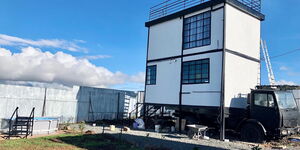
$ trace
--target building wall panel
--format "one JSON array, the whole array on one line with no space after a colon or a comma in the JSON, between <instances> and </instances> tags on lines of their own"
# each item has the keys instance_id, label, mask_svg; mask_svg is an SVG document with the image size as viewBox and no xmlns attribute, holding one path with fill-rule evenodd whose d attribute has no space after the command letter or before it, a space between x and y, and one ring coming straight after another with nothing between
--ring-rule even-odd
<instances>
[{"instance_id":1,"label":"building wall panel","mask_svg":"<svg viewBox=\"0 0 300 150\"><path fill-rule=\"evenodd\" d=\"M223 8L222 8L215 11L212 11L211 18L211 44L206 46L198 47L184 50L183 54L189 54L201 52L218 49L222 49L223 47ZM194 15L210 10L208 9L202 11L192 14ZM190 14L189 16L191 16ZM186 17L188 17L187 15Z\"/></svg>"},{"instance_id":2,"label":"building wall panel","mask_svg":"<svg viewBox=\"0 0 300 150\"><path fill-rule=\"evenodd\" d=\"M148 66L153 65L157 65L156 85L147 85L146 88L146 103L150 103L171 104L179 104L179 100L180 82L181 59L179 57L178 59L174 59L157 62L149 63Z\"/></svg>"},{"instance_id":3,"label":"building wall panel","mask_svg":"<svg viewBox=\"0 0 300 150\"><path fill-rule=\"evenodd\" d=\"M149 45L148 56L148 60L150 60L168 57L181 55L182 43L182 37L183 19L179 18L177 18L172 20L155 25L150 27L149 34Z\"/></svg>"},{"instance_id":4,"label":"building wall panel","mask_svg":"<svg viewBox=\"0 0 300 150\"><path fill-rule=\"evenodd\" d=\"M219 106L220 98L221 84L222 56L222 52L218 52L214 53L204 54L194 56L184 57L184 61L187 61L210 58L210 82L206 84L183 84L183 92L186 93L190 93L188 94L183 94L182 104L184 105L205 106Z\"/></svg>"},{"instance_id":5,"label":"building wall panel","mask_svg":"<svg viewBox=\"0 0 300 150\"><path fill-rule=\"evenodd\" d=\"M226 48L252 57L258 59L260 59L260 28L261 24L260 20L245 13L227 4L226 5Z\"/></svg>"},{"instance_id":6,"label":"building wall panel","mask_svg":"<svg viewBox=\"0 0 300 150\"><path fill-rule=\"evenodd\" d=\"M245 94L250 93L251 89L254 89L258 82L259 76L259 70L260 64L257 62L240 57L227 52L226 54L225 71L225 106L228 107L245 107L242 105L238 105L239 95L242 94L247 95Z\"/></svg>"}]
</instances>

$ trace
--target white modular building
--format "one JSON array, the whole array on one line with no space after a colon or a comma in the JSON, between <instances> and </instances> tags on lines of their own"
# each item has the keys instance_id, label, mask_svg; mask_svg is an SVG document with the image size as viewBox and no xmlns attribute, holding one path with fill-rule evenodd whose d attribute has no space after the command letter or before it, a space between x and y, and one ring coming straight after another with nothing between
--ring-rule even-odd
<instances>
[{"instance_id":1,"label":"white modular building","mask_svg":"<svg viewBox=\"0 0 300 150\"><path fill-rule=\"evenodd\" d=\"M222 104L226 108L243 108L247 105L246 101L241 101L241 95L249 93L256 85L260 85L260 39L261 21L263 21L265 16L260 12L261 6L260 0L174 0L170 0L151 8L150 13L150 20L145 24L148 29L148 39L145 100L145 105L151 105L190 108L201 111L214 110L211 113L217 112Z\"/></svg>"}]
</instances>

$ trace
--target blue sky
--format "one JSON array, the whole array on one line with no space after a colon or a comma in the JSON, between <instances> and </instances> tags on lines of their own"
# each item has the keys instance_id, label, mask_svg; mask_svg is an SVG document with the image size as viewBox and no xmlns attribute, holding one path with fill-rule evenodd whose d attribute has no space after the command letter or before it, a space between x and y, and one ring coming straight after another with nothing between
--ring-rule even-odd
<instances>
[{"instance_id":1,"label":"blue sky","mask_svg":"<svg viewBox=\"0 0 300 150\"><path fill-rule=\"evenodd\" d=\"M147 28L143 26L148 17L148 12L150 7L162 1L163 0L121 0L117 1L105 0L28 0L22 1L18 0L1 0L0 5L0 34L36 41L42 39L58 40L65 41L64 45L71 46L73 49L66 50L67 48L59 46L42 46L38 44L28 44L34 48L39 48L41 53L48 51L53 54L59 51L73 56L77 59L82 58L91 58L89 61L97 67L103 67L110 71L114 77L107 78L106 80L114 80L116 76L120 75L116 72L121 72L123 76L132 79L132 82L126 82L122 81L115 83L111 83L107 82L104 86L115 88L132 89L143 89L143 85L141 81L142 73L145 72L145 65L147 34ZM266 19L262 24L262 36L267 42L271 56L278 55L290 50L300 48L300 16L298 12L300 4L300 1L290 0L272 0L272 2L264 0L262 12L266 15ZM300 51L292 54L272 59L273 68L275 73L276 79L288 82L300 83L299 59ZM3 45L0 44L0 47L7 49L14 53L21 53L26 45L11 44ZM263 69L263 83L268 84L265 66ZM99 56L97 59L93 58L90 56Z\"/></svg>"},{"instance_id":2,"label":"blue sky","mask_svg":"<svg viewBox=\"0 0 300 150\"><path fill-rule=\"evenodd\" d=\"M270 1L264 0L263 3L263 12L266 16L266 20L262 24L262 36L267 42L269 49L270 57L274 56L293 50L300 48L300 14L299 16L300 1L290 0L274 0ZM276 58L271 59L276 80L280 81L281 80L290 81L300 85L300 66L299 64L300 50L287 55ZM264 83L269 83L266 81L267 77L267 72L264 66L262 74Z\"/></svg>"}]
</instances>

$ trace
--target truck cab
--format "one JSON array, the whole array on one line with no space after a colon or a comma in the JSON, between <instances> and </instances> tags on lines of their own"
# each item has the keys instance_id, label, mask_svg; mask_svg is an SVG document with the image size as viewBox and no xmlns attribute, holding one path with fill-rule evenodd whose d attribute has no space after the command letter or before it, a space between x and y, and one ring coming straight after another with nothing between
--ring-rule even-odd
<instances>
[{"instance_id":1,"label":"truck cab","mask_svg":"<svg viewBox=\"0 0 300 150\"><path fill-rule=\"evenodd\" d=\"M255 89L257 90L252 90L248 97L248 103L249 103L247 120L243 122L241 129L241 135L242 139L252 142L261 142L268 138L280 138L284 136L295 134L299 132L300 118L299 110L292 92L284 90L270 89Z\"/></svg>"}]
</instances>

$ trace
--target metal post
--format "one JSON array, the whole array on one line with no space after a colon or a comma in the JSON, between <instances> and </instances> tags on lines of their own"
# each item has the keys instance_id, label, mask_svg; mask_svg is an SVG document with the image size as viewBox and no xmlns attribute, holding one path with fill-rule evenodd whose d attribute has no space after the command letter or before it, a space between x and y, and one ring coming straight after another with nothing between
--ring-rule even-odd
<instances>
[{"instance_id":1,"label":"metal post","mask_svg":"<svg viewBox=\"0 0 300 150\"><path fill-rule=\"evenodd\" d=\"M117 121L119 118L119 110L120 112L119 107L120 103L119 105L120 101L120 93L118 93L117 98Z\"/></svg>"},{"instance_id":2,"label":"metal post","mask_svg":"<svg viewBox=\"0 0 300 150\"><path fill-rule=\"evenodd\" d=\"M148 109L149 109L148 105L144 105L144 116L145 130L148 126Z\"/></svg>"},{"instance_id":3,"label":"metal post","mask_svg":"<svg viewBox=\"0 0 300 150\"><path fill-rule=\"evenodd\" d=\"M42 116L43 118L46 114L45 113L46 106L47 92L47 88L45 88L44 97L44 99L42 111Z\"/></svg>"},{"instance_id":4,"label":"metal post","mask_svg":"<svg viewBox=\"0 0 300 150\"><path fill-rule=\"evenodd\" d=\"M89 104L88 115L88 119L90 122L90 113L92 116L93 122L95 120L94 113L93 109L91 96L91 92L89 92Z\"/></svg>"},{"instance_id":5,"label":"metal post","mask_svg":"<svg viewBox=\"0 0 300 150\"><path fill-rule=\"evenodd\" d=\"M222 66L221 83L221 87L220 104L220 140L224 141L225 139L225 95L224 91L225 89L225 68L226 44L226 11L226 4L223 9L224 10L223 15L223 44L222 61Z\"/></svg>"},{"instance_id":6,"label":"metal post","mask_svg":"<svg viewBox=\"0 0 300 150\"><path fill-rule=\"evenodd\" d=\"M179 102L180 100L179 105L179 133L182 133L182 94L180 91L179 96Z\"/></svg>"},{"instance_id":7,"label":"metal post","mask_svg":"<svg viewBox=\"0 0 300 150\"><path fill-rule=\"evenodd\" d=\"M137 101L136 106L136 110L135 115L137 119L138 117L138 113L139 103Z\"/></svg>"},{"instance_id":8,"label":"metal post","mask_svg":"<svg viewBox=\"0 0 300 150\"><path fill-rule=\"evenodd\" d=\"M183 84L182 86L183 70L183 54L184 48L182 43L181 51L180 64L180 83L179 98L179 133L183 132L181 131L182 127L182 88ZM184 37L184 30L182 27L182 31L181 35L183 39ZM182 19L184 20L184 15Z\"/></svg>"}]
</instances>

